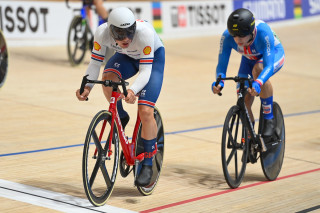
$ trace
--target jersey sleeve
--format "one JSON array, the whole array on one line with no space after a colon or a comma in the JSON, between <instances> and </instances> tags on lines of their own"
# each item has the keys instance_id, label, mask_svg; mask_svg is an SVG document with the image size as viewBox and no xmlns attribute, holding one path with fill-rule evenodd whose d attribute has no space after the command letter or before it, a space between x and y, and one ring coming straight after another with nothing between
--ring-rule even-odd
<instances>
[{"instance_id":1,"label":"jersey sleeve","mask_svg":"<svg viewBox=\"0 0 320 213\"><path fill-rule=\"evenodd\" d=\"M140 55L139 68L139 72L138 76L130 88L135 94L136 94L142 90L148 82L150 78L151 74L154 57L154 32L149 29L145 29L144 31L140 32L135 36L139 36L138 42L139 42Z\"/></svg>"},{"instance_id":2,"label":"jersey sleeve","mask_svg":"<svg viewBox=\"0 0 320 213\"><path fill-rule=\"evenodd\" d=\"M93 80L97 80L99 76L101 65L104 60L105 55L107 47L108 46L103 45L103 38L104 40L107 33L106 32L105 34L107 25L105 24L99 26L94 36L94 42L92 51L91 55L91 59L87 69L86 71L86 75L89 75L87 79ZM86 86L93 87L93 84L88 83Z\"/></svg>"},{"instance_id":3,"label":"jersey sleeve","mask_svg":"<svg viewBox=\"0 0 320 213\"><path fill-rule=\"evenodd\" d=\"M230 39L233 39L230 35L227 30L226 30L221 37L220 43L220 47L218 60L218 64L216 68L216 79L220 74L222 78L226 77L226 73L229 60L232 48L233 47L229 44L233 41Z\"/></svg>"},{"instance_id":4,"label":"jersey sleeve","mask_svg":"<svg viewBox=\"0 0 320 213\"><path fill-rule=\"evenodd\" d=\"M260 74L256 80L257 81L258 81L260 85L262 85L272 76L274 69L275 50L274 43L274 37L273 33L270 28L266 23L263 29L264 29L258 39L259 39L259 44L258 48L261 53L262 51L263 67L264 67Z\"/></svg>"}]
</instances>

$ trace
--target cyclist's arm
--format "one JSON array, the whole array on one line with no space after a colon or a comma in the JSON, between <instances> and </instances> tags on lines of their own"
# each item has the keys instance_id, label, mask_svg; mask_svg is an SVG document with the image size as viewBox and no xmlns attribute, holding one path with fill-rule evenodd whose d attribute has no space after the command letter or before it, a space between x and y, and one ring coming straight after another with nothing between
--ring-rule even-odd
<instances>
[{"instance_id":1,"label":"cyclist's arm","mask_svg":"<svg viewBox=\"0 0 320 213\"><path fill-rule=\"evenodd\" d=\"M140 57L139 70L139 74L138 76L130 88L134 93L135 95L143 89L148 82L150 78L151 74L154 56L154 35L152 31L146 28L143 32L139 32L138 37L139 46L141 47Z\"/></svg>"},{"instance_id":2,"label":"cyclist's arm","mask_svg":"<svg viewBox=\"0 0 320 213\"><path fill-rule=\"evenodd\" d=\"M274 36L270 28L266 25L269 29L269 30L262 33L261 34L258 39L259 39L259 44L258 48L261 49L258 51L262 52L263 56L263 67L264 67L262 71L256 80L261 86L272 76L274 69L275 48L274 45Z\"/></svg>"},{"instance_id":3,"label":"cyclist's arm","mask_svg":"<svg viewBox=\"0 0 320 213\"><path fill-rule=\"evenodd\" d=\"M220 42L220 48L219 53L218 64L216 68L216 79L220 74L222 78L226 77L226 73L229 60L232 48L232 42L234 42L233 39L228 32L229 31L225 31L222 36Z\"/></svg>"},{"instance_id":4,"label":"cyclist's arm","mask_svg":"<svg viewBox=\"0 0 320 213\"><path fill-rule=\"evenodd\" d=\"M88 79L93 80L97 80L99 76L100 70L101 65L104 60L105 55L107 47L101 44L105 43L103 41L104 37L103 32L105 31L106 27L105 25L100 25L100 26L97 30L94 36L94 43L92 51L91 58L89 65L86 71L86 75L90 75L88 77ZM91 88L92 88L94 84L91 84L89 83L85 85L88 86Z\"/></svg>"}]
</instances>

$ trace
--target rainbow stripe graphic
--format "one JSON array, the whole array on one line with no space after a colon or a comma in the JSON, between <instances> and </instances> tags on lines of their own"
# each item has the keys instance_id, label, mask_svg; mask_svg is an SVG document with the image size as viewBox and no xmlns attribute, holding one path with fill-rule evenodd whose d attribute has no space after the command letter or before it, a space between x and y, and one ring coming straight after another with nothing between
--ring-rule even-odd
<instances>
[{"instance_id":1,"label":"rainbow stripe graphic","mask_svg":"<svg viewBox=\"0 0 320 213\"><path fill-rule=\"evenodd\" d=\"M162 27L161 12L162 14L161 9L161 2L152 2L153 14L153 25L157 33L162 33Z\"/></svg>"},{"instance_id":2,"label":"rainbow stripe graphic","mask_svg":"<svg viewBox=\"0 0 320 213\"><path fill-rule=\"evenodd\" d=\"M302 18L303 14L303 12L301 2L303 0L293 0L294 6L294 17L297 19Z\"/></svg>"}]
</instances>

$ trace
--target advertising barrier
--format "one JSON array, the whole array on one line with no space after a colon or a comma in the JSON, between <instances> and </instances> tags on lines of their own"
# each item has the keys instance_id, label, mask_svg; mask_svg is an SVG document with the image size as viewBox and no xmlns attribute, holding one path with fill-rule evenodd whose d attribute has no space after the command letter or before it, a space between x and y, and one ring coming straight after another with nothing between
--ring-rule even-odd
<instances>
[{"instance_id":1,"label":"advertising barrier","mask_svg":"<svg viewBox=\"0 0 320 213\"><path fill-rule=\"evenodd\" d=\"M228 15L232 10L232 1L227 1L221 0L219 1L195 1L183 2L179 1L171 2L162 2L162 13L163 35L168 37L173 36L180 36L211 35L217 32L222 32L225 28Z\"/></svg>"},{"instance_id":2,"label":"advertising barrier","mask_svg":"<svg viewBox=\"0 0 320 213\"><path fill-rule=\"evenodd\" d=\"M80 14L80 11L75 11L73 10L81 8L81 2L70 2L69 4L71 8L67 8L65 2L17 1L0 1L0 27L7 40L9 46L23 46L46 45L65 45L67 41L67 35L69 26L74 15ZM150 9L151 2L111 2L106 4L106 8L109 10L119 6L125 6L130 8L135 14L137 18L143 18L152 22L152 13ZM93 23L92 25L98 26L98 18L95 13L93 20L96 20L96 24Z\"/></svg>"},{"instance_id":3,"label":"advertising barrier","mask_svg":"<svg viewBox=\"0 0 320 213\"><path fill-rule=\"evenodd\" d=\"M209 0L205 1L164 1L122 2L114 2L106 1L104 4L109 11L118 6L124 6L128 7L134 12L137 19L144 19L151 23L162 38L173 38L221 34L226 28L227 19L230 13L235 9L243 7L252 11L257 19L263 20L267 22L278 22L320 15L320 0L215 0ZM0 0L0 27L6 38L9 46L59 45L66 45L68 29L72 19L75 14L81 13L72 9L81 8L81 2L70 2L71 9L66 6L65 2L33 1L6 1ZM93 15L97 21L97 14Z\"/></svg>"}]
</instances>

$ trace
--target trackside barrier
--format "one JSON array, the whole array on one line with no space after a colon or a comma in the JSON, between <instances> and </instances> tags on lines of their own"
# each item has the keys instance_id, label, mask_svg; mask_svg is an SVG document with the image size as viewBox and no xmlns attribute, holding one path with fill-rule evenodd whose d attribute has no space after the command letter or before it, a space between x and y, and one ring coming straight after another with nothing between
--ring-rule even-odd
<instances>
[{"instance_id":1,"label":"trackside barrier","mask_svg":"<svg viewBox=\"0 0 320 213\"><path fill-rule=\"evenodd\" d=\"M228 16L233 10L241 7L250 9L254 14L257 19L261 19L267 22L277 23L290 20L302 19L310 17L320 16L320 0L232 0L208 0L206 1L173 1L155 2L151 1L135 2L112 2L108 1L104 3L105 7L109 10L119 6L125 6L130 8L135 14L138 19L143 19L151 22L162 38L175 38L214 35L221 34L225 29ZM57 45L65 45L69 25L75 12L67 8L64 2L18 1L12 0L8 1L0 0L0 27L6 38L9 46L31 46L40 45L44 46ZM81 2L70 2L71 8L80 8Z\"/></svg>"}]
</instances>

